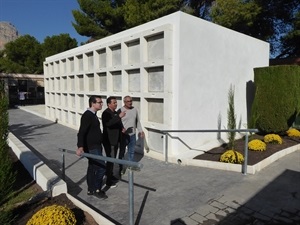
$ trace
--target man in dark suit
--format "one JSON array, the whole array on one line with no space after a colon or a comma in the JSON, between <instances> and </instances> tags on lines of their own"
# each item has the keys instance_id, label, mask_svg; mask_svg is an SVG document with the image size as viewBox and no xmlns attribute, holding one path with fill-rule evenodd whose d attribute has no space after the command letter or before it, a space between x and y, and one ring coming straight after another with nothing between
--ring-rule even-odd
<instances>
[{"instance_id":1,"label":"man in dark suit","mask_svg":"<svg viewBox=\"0 0 300 225\"><path fill-rule=\"evenodd\" d=\"M106 101L108 108L102 113L103 133L103 145L105 149L106 155L108 157L112 157L116 158L117 152L119 146L121 134L122 131L126 131L122 124L121 119L123 117L126 115L126 111L118 113L116 111L117 106L117 102L116 97L109 97ZM118 180L117 178L113 176L113 166L114 164L110 162L107 162L106 167L106 174L107 178L106 181L106 185L112 188L112 187L116 187L116 183Z\"/></svg>"}]
</instances>

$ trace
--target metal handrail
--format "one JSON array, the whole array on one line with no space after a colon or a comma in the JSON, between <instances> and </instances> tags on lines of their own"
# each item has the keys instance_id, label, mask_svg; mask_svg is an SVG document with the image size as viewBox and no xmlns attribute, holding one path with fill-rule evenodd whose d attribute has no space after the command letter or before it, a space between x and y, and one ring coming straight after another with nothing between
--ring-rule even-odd
<instances>
[{"instance_id":1,"label":"metal handrail","mask_svg":"<svg viewBox=\"0 0 300 225\"><path fill-rule=\"evenodd\" d=\"M90 158L106 161L119 164L126 165L128 170L128 175L129 183L128 181L129 197L129 225L133 225L134 223L134 197L133 184L134 182L133 171L140 171L143 166L143 164L136 162L118 159L110 157L101 156L87 153L83 153L82 155L81 153L81 157L85 157ZM63 152L62 157L62 172L63 180L65 180L65 158L64 153L76 154L76 151L62 148L59 148L59 151Z\"/></svg>"},{"instance_id":2,"label":"metal handrail","mask_svg":"<svg viewBox=\"0 0 300 225\"><path fill-rule=\"evenodd\" d=\"M245 176L247 174L248 154L248 133L254 133L258 132L258 129L226 129L222 130L218 129L205 129L201 130L156 130L164 134L165 140L164 148L165 162L168 163L168 139L169 133L196 133L201 132L199 133L216 132L246 132L245 138L244 153L244 162L242 168L242 172Z\"/></svg>"}]
</instances>

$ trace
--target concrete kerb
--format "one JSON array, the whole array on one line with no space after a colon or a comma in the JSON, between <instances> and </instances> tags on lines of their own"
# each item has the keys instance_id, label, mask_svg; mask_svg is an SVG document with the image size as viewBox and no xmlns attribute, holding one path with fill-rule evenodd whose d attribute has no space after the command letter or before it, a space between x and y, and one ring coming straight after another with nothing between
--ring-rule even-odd
<instances>
[{"instance_id":1,"label":"concrete kerb","mask_svg":"<svg viewBox=\"0 0 300 225\"><path fill-rule=\"evenodd\" d=\"M79 200L75 198L71 195L67 193L66 194L66 195L69 199L71 201L78 207L84 211L88 212L94 219L98 224L113 225L115 224L104 217L102 216L94 210L89 207L83 203Z\"/></svg>"},{"instance_id":2,"label":"concrete kerb","mask_svg":"<svg viewBox=\"0 0 300 225\"><path fill-rule=\"evenodd\" d=\"M53 197L57 196L61 194L66 194L69 200L75 205L84 211L88 212L94 219L98 224L105 224L109 225L113 223L77 199L67 193L67 186L66 182L61 179L41 160L29 149L14 135L10 132L8 138L9 145L18 158L22 163L26 169L39 186L45 191L51 190L51 196Z\"/></svg>"},{"instance_id":3,"label":"concrete kerb","mask_svg":"<svg viewBox=\"0 0 300 225\"><path fill-rule=\"evenodd\" d=\"M8 138L9 145L18 158L36 182L44 191L51 190L52 196L56 196L63 193L67 193L67 187L66 183L55 174L45 163L41 160L29 149L14 135L11 133L9 133Z\"/></svg>"}]
</instances>

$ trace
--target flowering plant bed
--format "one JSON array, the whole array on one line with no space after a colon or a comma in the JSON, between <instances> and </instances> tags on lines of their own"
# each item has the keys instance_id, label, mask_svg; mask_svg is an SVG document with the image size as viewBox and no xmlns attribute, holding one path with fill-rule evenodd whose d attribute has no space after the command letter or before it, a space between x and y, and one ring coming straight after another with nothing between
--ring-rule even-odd
<instances>
[{"instance_id":1,"label":"flowering plant bed","mask_svg":"<svg viewBox=\"0 0 300 225\"><path fill-rule=\"evenodd\" d=\"M44 208L48 206L58 205L66 207L71 210L74 214L76 219L76 225L97 225L97 223L92 216L88 213L79 208L70 200L68 198L65 193L55 197L47 197L47 195L41 195L44 197L39 197L38 200L34 201L30 203L30 201L26 202L19 203L15 205L13 212L14 219L13 224L18 225L25 225L32 217L35 213ZM13 169L17 171L17 175L15 183L13 189L17 192L25 186L27 190L28 189L32 189L35 194L43 193L43 191L38 184L36 184L30 175L27 171L14 153L10 150L10 156L12 160L13 164Z\"/></svg>"},{"instance_id":2,"label":"flowering plant bed","mask_svg":"<svg viewBox=\"0 0 300 225\"><path fill-rule=\"evenodd\" d=\"M300 138L290 137L286 136L282 136L284 137L281 137L283 142L282 144L268 143L265 151L254 151L248 150L248 165L254 165L258 163L272 155L282 150L295 145L300 144ZM209 150L202 154L197 155L199 156L194 157L194 159L200 160L204 160L220 162L220 157L227 149L227 144L222 144L224 145ZM243 138L235 141L235 148L234 150L244 155L245 141ZM249 141L255 139L264 140L264 135L255 134L250 137L249 135Z\"/></svg>"}]
</instances>

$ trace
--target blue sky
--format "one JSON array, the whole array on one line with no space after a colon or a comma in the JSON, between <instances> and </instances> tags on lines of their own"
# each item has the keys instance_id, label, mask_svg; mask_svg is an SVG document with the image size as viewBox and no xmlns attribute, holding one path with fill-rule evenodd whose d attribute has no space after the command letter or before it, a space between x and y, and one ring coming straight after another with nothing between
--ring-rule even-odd
<instances>
[{"instance_id":1,"label":"blue sky","mask_svg":"<svg viewBox=\"0 0 300 225\"><path fill-rule=\"evenodd\" d=\"M68 33L71 37L76 39L79 45L88 39L87 37L79 35L71 24L74 22L74 18L72 14L72 10L79 9L79 6L77 0L0 0L0 21L9 22L15 26L19 33L19 35L24 35L28 34L34 37L41 43L43 43L44 39L48 36L58 35L62 33Z\"/></svg>"}]
</instances>

